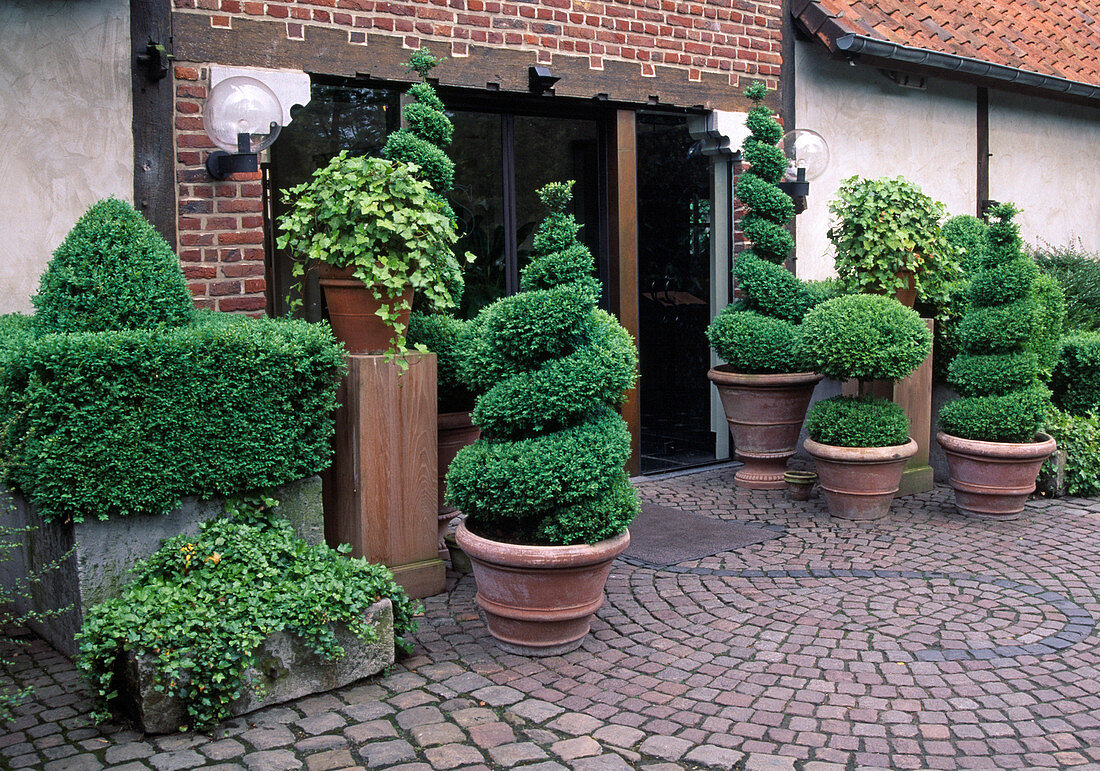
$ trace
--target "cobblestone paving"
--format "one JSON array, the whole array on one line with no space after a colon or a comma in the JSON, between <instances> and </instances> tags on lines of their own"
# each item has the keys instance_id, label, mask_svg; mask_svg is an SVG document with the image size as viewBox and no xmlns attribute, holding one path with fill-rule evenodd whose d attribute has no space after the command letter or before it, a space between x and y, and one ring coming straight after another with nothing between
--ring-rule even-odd
<instances>
[{"instance_id":1,"label":"cobblestone paving","mask_svg":"<svg viewBox=\"0 0 1100 771\"><path fill-rule=\"evenodd\" d=\"M755 771L836 771L861 768L1100 768L1100 647L1093 620L1100 619L1100 500L1035 501L1016 523L976 521L955 514L947 489L898 500L887 520L849 524L828 517L823 502L789 503L782 494L736 491L728 468L640 482L639 493L655 503L723 518L780 525L786 533L779 539L659 570L619 561L607 584L607 600L584 647L563 657L528 659L504 653L490 643L476 615L473 579L450 575L447 594L428 600L416 651L386 674L357 685L232 720L213 734L145 738L126 726L88 724L86 695L71 664L37 640L17 675L38 692L0 737L0 768L85 769L324 769L378 767L422 770L479 768L608 769L746 768Z\"/></svg>"}]
</instances>

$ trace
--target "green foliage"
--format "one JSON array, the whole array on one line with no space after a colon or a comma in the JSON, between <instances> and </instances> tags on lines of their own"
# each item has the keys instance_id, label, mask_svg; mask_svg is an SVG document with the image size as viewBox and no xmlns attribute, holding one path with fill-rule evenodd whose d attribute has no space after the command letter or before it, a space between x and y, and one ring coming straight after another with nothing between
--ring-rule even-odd
<instances>
[{"instance_id":1,"label":"green foliage","mask_svg":"<svg viewBox=\"0 0 1100 771\"><path fill-rule=\"evenodd\" d=\"M194 314L194 305L174 251L145 218L130 205L114 198L108 198L93 205L78 221L56 250L41 278L38 293L31 299L35 309L34 325L40 333L98 331L182 326L192 322Z\"/></svg>"},{"instance_id":2,"label":"green foliage","mask_svg":"<svg viewBox=\"0 0 1100 771\"><path fill-rule=\"evenodd\" d=\"M952 360L959 354L962 344L959 333L959 328L969 302L969 282L959 281L949 285L945 302L939 307L934 327L933 371L935 380L940 383L947 379L948 368Z\"/></svg>"},{"instance_id":3,"label":"green foliage","mask_svg":"<svg viewBox=\"0 0 1100 771\"><path fill-rule=\"evenodd\" d=\"M838 396L816 402L808 413L806 421L807 431L811 439L823 444L848 447L881 447L901 445L909 441L909 421L901 407L885 399L864 397Z\"/></svg>"},{"instance_id":4,"label":"green foliage","mask_svg":"<svg viewBox=\"0 0 1100 771\"><path fill-rule=\"evenodd\" d=\"M1100 495L1100 416L1095 412L1079 415L1053 409L1049 415L1044 430L1056 440L1059 450L1066 454L1065 474L1065 492L1070 495L1088 497ZM1040 487L1049 486L1049 482L1045 484L1043 480L1048 480L1055 474L1056 455L1052 455L1045 464L1040 474Z\"/></svg>"},{"instance_id":5,"label":"green foliage","mask_svg":"<svg viewBox=\"0 0 1100 771\"><path fill-rule=\"evenodd\" d=\"M742 157L751 167L740 175L736 188L736 195L748 209L741 223L743 232L753 243L752 252L771 263L782 264L793 247L793 240L785 226L794 215L794 205L790 197L776 186L786 173L787 161L782 150L775 145L782 136L782 128L768 107L763 104L769 90L758 81L747 88L744 95L754 102L745 123L752 133L742 144Z\"/></svg>"},{"instance_id":6,"label":"green foliage","mask_svg":"<svg viewBox=\"0 0 1100 771\"><path fill-rule=\"evenodd\" d=\"M976 306L983 307L1011 303L1029 294L1038 276L1038 268L1030 260L1016 259L997 268L982 270L973 278L970 289L970 299Z\"/></svg>"},{"instance_id":7,"label":"green foliage","mask_svg":"<svg viewBox=\"0 0 1100 771\"><path fill-rule=\"evenodd\" d=\"M996 267L1012 260L1020 259L1022 243L1019 233L1019 226L1011 220L1020 211L1011 203L1003 203L989 209L988 213L992 220L988 227L987 236L987 248L983 258L982 267L989 268Z\"/></svg>"},{"instance_id":8,"label":"green foliage","mask_svg":"<svg viewBox=\"0 0 1100 771\"><path fill-rule=\"evenodd\" d=\"M1034 352L1038 358L1040 379L1048 383L1058 362L1061 350L1061 338L1066 312L1066 305L1063 291L1055 279L1046 275L1040 275L1033 284L1032 291L1036 302L1034 335L1025 345L1026 349Z\"/></svg>"},{"instance_id":9,"label":"green foliage","mask_svg":"<svg viewBox=\"0 0 1100 771\"><path fill-rule=\"evenodd\" d=\"M803 320L798 352L809 369L839 380L851 378L862 380L898 379L906 376L922 362L931 348L931 333L915 311L904 307L894 299L878 295L859 294L838 297L821 304L809 312Z\"/></svg>"},{"instance_id":10,"label":"green foliage","mask_svg":"<svg viewBox=\"0 0 1100 771\"><path fill-rule=\"evenodd\" d=\"M105 720L117 691L115 676L117 658L127 653L154 661L154 689L180 697L186 707L191 729L209 728L226 717L231 704L247 690L260 690L244 676L248 668L260 666L255 650L268 635L284 630L301 638L319 656L334 661L346 654L335 637L334 626L341 623L363 641L374 641L377 634L364 619L368 607L384 597L393 603L395 637L404 637L415 630L413 615L417 610L386 568L343 556L351 547L310 546L295 536L290 523L257 510L278 502L266 499L244 504L238 516L206 522L196 537L181 535L167 540L155 554L134 566L134 580L116 597L90 609L78 637L81 649L78 667L98 700L96 718Z\"/></svg>"},{"instance_id":11,"label":"green foliage","mask_svg":"<svg viewBox=\"0 0 1100 771\"><path fill-rule=\"evenodd\" d=\"M45 335L13 352L0 374L0 457L5 460L4 480L20 488L46 519L63 521L170 511L185 494L208 497L281 484L314 474L328 465L335 390L343 355L325 326L290 320L254 319L204 312L198 325L164 330L135 330Z\"/></svg>"},{"instance_id":12,"label":"green foliage","mask_svg":"<svg viewBox=\"0 0 1100 771\"><path fill-rule=\"evenodd\" d=\"M1036 324L1036 300L1029 294L1025 298L1012 303L984 307L971 304L959 325L959 334L963 350L977 354L996 353L1009 353L1023 348L1034 336Z\"/></svg>"},{"instance_id":13,"label":"green foliage","mask_svg":"<svg viewBox=\"0 0 1100 771\"><path fill-rule=\"evenodd\" d=\"M419 136L408 129L402 128L390 134L383 152L384 157L416 167L416 173L430 184L432 190L437 193L449 191L454 185L454 163L441 148L426 138Z\"/></svg>"},{"instance_id":14,"label":"green foliage","mask_svg":"<svg viewBox=\"0 0 1100 771\"><path fill-rule=\"evenodd\" d=\"M291 202L291 208L280 218L277 245L304 260L314 260L340 267L350 267L383 305L378 314L394 331L391 354L405 350L406 325L400 321L400 314L409 307L402 297L408 286L421 293L435 308L444 309L455 305L449 288L461 282L461 270L451 248L458 238L438 196L407 165L376 158L352 157L344 150L310 180L283 192ZM294 266L296 275L302 275L303 265L298 261Z\"/></svg>"},{"instance_id":15,"label":"green foliage","mask_svg":"<svg viewBox=\"0 0 1100 771\"><path fill-rule=\"evenodd\" d=\"M389 136L382 153L384 157L417 166L424 179L430 183L435 194L440 198L452 189L454 181L454 165L444 150L453 139L453 124L444 111L444 106L433 86L426 80L432 69L442 61L435 57L428 48L422 47L411 55L407 69L418 74L422 81L410 87L409 94L413 100L403 108L405 127L394 132ZM447 205L448 216L454 218Z\"/></svg>"},{"instance_id":16,"label":"green foliage","mask_svg":"<svg viewBox=\"0 0 1100 771\"><path fill-rule=\"evenodd\" d=\"M1100 332L1074 334L1062 340L1061 355L1053 373L1052 386L1055 404L1062 410L1080 416L1100 409Z\"/></svg>"},{"instance_id":17,"label":"green foliage","mask_svg":"<svg viewBox=\"0 0 1100 771\"><path fill-rule=\"evenodd\" d=\"M1100 256L1084 252L1079 246L1053 247L1045 245L1033 251L1032 255L1041 272L1056 279L1063 290L1066 304L1065 327L1070 330L1100 331Z\"/></svg>"},{"instance_id":18,"label":"green foliage","mask_svg":"<svg viewBox=\"0 0 1100 771\"><path fill-rule=\"evenodd\" d=\"M1028 351L1020 351L1007 354L975 355L959 357L950 363L948 380L962 396L999 395L1026 388L1036 381L1038 373L1038 362L1035 354Z\"/></svg>"},{"instance_id":19,"label":"green foliage","mask_svg":"<svg viewBox=\"0 0 1100 771\"><path fill-rule=\"evenodd\" d=\"M733 272L738 286L745 297L746 307L761 314L797 323L802 320L808 310L816 304L806 286L789 271L782 266L764 261L750 252L740 255L736 261Z\"/></svg>"},{"instance_id":20,"label":"green foliage","mask_svg":"<svg viewBox=\"0 0 1100 771\"><path fill-rule=\"evenodd\" d=\"M810 309L826 301L845 294L835 278L828 278L826 279L802 281L803 287L807 295Z\"/></svg>"},{"instance_id":21,"label":"green foliage","mask_svg":"<svg viewBox=\"0 0 1100 771\"><path fill-rule=\"evenodd\" d=\"M944 405L939 415L939 426L946 434L969 439L997 442L1031 442L1044 425L1051 406L1049 391L1041 383L1034 383L1025 390L1017 390L1001 395L962 397Z\"/></svg>"},{"instance_id":22,"label":"green foliage","mask_svg":"<svg viewBox=\"0 0 1100 771\"><path fill-rule=\"evenodd\" d=\"M987 226L984 221L973 215L957 215L946 220L942 227L943 237L952 245L961 251L963 274L970 274L980 269L984 259L984 254L987 248Z\"/></svg>"},{"instance_id":23,"label":"green foliage","mask_svg":"<svg viewBox=\"0 0 1100 771\"><path fill-rule=\"evenodd\" d=\"M422 346L437 355L438 406L440 412L463 412L472 409L474 396L459 379L458 371L463 348L469 336L469 322L458 319L448 314L415 311L411 314L407 338L409 345Z\"/></svg>"},{"instance_id":24,"label":"green foliage","mask_svg":"<svg viewBox=\"0 0 1100 771\"><path fill-rule=\"evenodd\" d=\"M945 213L944 206L924 194L917 185L902 178L863 179L852 177L844 181L829 209L836 219L827 233L836 250L836 266L842 286L849 292L891 293L907 283L897 275L901 270L914 272L918 299L938 307L946 300L948 285L959 277L958 249L944 238L939 223Z\"/></svg>"},{"instance_id":25,"label":"green foliage","mask_svg":"<svg viewBox=\"0 0 1100 771\"><path fill-rule=\"evenodd\" d=\"M736 372L750 374L783 373L797 372L809 369L796 352L801 331L798 325L782 319L769 317L750 311L738 310L733 306L727 306L714 320L707 330L707 337L718 356Z\"/></svg>"},{"instance_id":26,"label":"green foliage","mask_svg":"<svg viewBox=\"0 0 1100 771\"><path fill-rule=\"evenodd\" d=\"M423 46L411 55L407 66L409 70L415 72L422 78L427 78L432 70L442 62L442 59L433 55L429 48Z\"/></svg>"},{"instance_id":27,"label":"green foliage","mask_svg":"<svg viewBox=\"0 0 1100 771\"><path fill-rule=\"evenodd\" d=\"M473 324L466 360L460 369L464 381L479 394L473 416L483 438L460 451L447 474L448 499L467 515L467 525L482 535L508 541L553 544L594 543L620 533L634 517L639 505L623 469L630 452L629 431L614 409L636 379L637 352L630 336L611 316L595 308L600 285L591 277L592 257L576 239L578 226L567 210L571 197L571 183L544 186L539 195L550 211L533 238L535 256L520 278L524 291L485 307Z\"/></svg>"}]
</instances>

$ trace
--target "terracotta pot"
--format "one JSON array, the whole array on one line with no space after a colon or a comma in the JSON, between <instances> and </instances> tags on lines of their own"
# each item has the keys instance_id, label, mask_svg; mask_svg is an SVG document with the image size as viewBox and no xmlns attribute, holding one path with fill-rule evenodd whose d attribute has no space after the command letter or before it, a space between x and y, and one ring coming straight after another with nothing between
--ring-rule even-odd
<instances>
[{"instance_id":1,"label":"terracotta pot","mask_svg":"<svg viewBox=\"0 0 1100 771\"><path fill-rule=\"evenodd\" d=\"M852 520L874 520L886 515L899 488L901 478L908 460L916 454L919 445L910 438L906 444L886 447L845 447L822 444L808 438L803 445L814 458L821 485L830 514L838 518Z\"/></svg>"},{"instance_id":2,"label":"terracotta pot","mask_svg":"<svg viewBox=\"0 0 1100 771\"><path fill-rule=\"evenodd\" d=\"M903 305L909 308L913 308L915 304L917 293L914 272L909 270L897 271L897 277L904 280L905 284L895 290L895 298Z\"/></svg>"},{"instance_id":3,"label":"terracotta pot","mask_svg":"<svg viewBox=\"0 0 1100 771\"><path fill-rule=\"evenodd\" d=\"M379 353L389 348L394 330L376 314L382 304L362 281L354 277L352 268L339 268L320 262L316 267L319 283L325 296L331 326L336 337L353 354ZM399 298L409 308L400 314L399 320L407 326L411 310L413 291L410 286Z\"/></svg>"},{"instance_id":4,"label":"terracotta pot","mask_svg":"<svg viewBox=\"0 0 1100 771\"><path fill-rule=\"evenodd\" d=\"M805 501L809 500L813 488L818 480L818 476L815 472L797 471L787 471L784 475L784 480L787 486L788 499L795 501Z\"/></svg>"},{"instance_id":5,"label":"terracotta pot","mask_svg":"<svg viewBox=\"0 0 1100 771\"><path fill-rule=\"evenodd\" d=\"M745 463L736 473L734 479L736 485L750 489L782 489L785 485L783 477L788 459L795 453L800 432L814 388L823 376L812 372L759 375L736 373L726 364L709 370L708 377L717 387L733 437L736 456Z\"/></svg>"},{"instance_id":6,"label":"terracotta pot","mask_svg":"<svg viewBox=\"0 0 1100 771\"><path fill-rule=\"evenodd\" d=\"M1015 519L1021 515L1028 497L1036 488L1036 480L1043 463L1056 449L1056 440L1044 433L1039 434L1035 443L1004 443L973 440L952 436L941 431L937 433L937 440L944 449L949 469L949 483L955 492L956 507L962 513L984 518Z\"/></svg>"},{"instance_id":7,"label":"terracotta pot","mask_svg":"<svg viewBox=\"0 0 1100 771\"><path fill-rule=\"evenodd\" d=\"M477 440L480 435L480 429L472 424L470 411L462 412L438 413L437 420L438 470L438 515L437 513L440 559L448 557L447 547L443 540L451 521L459 512L457 508L447 505L445 501L445 475L459 450Z\"/></svg>"},{"instance_id":8,"label":"terracotta pot","mask_svg":"<svg viewBox=\"0 0 1100 771\"><path fill-rule=\"evenodd\" d=\"M577 648L589 632L591 619L604 602L604 586L615 558L630 545L629 531L593 545L553 546L516 545L489 540L471 533L462 521L456 532L456 541L470 558L477 587L476 602L485 614L488 630L499 646L508 652L529 656L558 655Z\"/></svg>"}]
</instances>

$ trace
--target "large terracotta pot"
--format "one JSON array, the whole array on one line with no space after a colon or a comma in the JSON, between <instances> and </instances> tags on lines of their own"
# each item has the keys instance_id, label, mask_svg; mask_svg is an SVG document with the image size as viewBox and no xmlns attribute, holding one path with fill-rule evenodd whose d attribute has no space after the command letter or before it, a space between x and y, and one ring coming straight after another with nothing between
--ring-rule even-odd
<instances>
[{"instance_id":1,"label":"large terracotta pot","mask_svg":"<svg viewBox=\"0 0 1100 771\"><path fill-rule=\"evenodd\" d=\"M445 474L460 449L475 442L480 437L480 429L472 424L470 411L460 412L438 413L437 420L438 466L438 529L440 558L447 558L449 554L444 538L449 524L458 513L458 509L445 503Z\"/></svg>"},{"instance_id":2,"label":"large terracotta pot","mask_svg":"<svg viewBox=\"0 0 1100 771\"><path fill-rule=\"evenodd\" d=\"M736 373L726 364L709 370L708 377L718 389L733 437L735 453L745 464L734 476L736 485L750 489L783 489L787 461L796 451L798 438L814 388L823 376L812 372L759 375Z\"/></svg>"},{"instance_id":3,"label":"large terracotta pot","mask_svg":"<svg viewBox=\"0 0 1100 771\"><path fill-rule=\"evenodd\" d=\"M899 488L901 478L908 460L916 454L919 445L910 438L906 444L886 447L845 447L823 444L808 438L804 444L805 449L814 458L819 479L830 514L838 518L852 520L874 520L886 515Z\"/></svg>"},{"instance_id":4,"label":"large terracotta pot","mask_svg":"<svg viewBox=\"0 0 1100 771\"><path fill-rule=\"evenodd\" d=\"M353 354L378 353L389 348L394 330L376 314L382 304L362 281L354 277L352 268L339 268L320 262L317 267L318 281L324 293L329 315L329 320L336 338ZM402 313L399 320L407 326L409 318L413 291L411 287L400 297L408 309Z\"/></svg>"},{"instance_id":5,"label":"large terracotta pot","mask_svg":"<svg viewBox=\"0 0 1100 771\"><path fill-rule=\"evenodd\" d=\"M577 648L589 631L592 617L604 602L604 586L615 558L630 545L629 531L593 545L553 546L516 545L494 541L472 534L462 521L456 532L457 543L470 557L477 586L476 602L485 614L488 630L500 647L509 652L530 656L558 655Z\"/></svg>"},{"instance_id":6,"label":"large terracotta pot","mask_svg":"<svg viewBox=\"0 0 1100 771\"><path fill-rule=\"evenodd\" d=\"M1056 449L1055 439L1041 432L1034 443L1001 443L964 439L941 432L937 432L937 440L944 449L949 469L949 483L955 492L956 507L962 513L984 518L1015 519L1021 515L1028 497L1036 488L1036 478L1043 463Z\"/></svg>"}]
</instances>

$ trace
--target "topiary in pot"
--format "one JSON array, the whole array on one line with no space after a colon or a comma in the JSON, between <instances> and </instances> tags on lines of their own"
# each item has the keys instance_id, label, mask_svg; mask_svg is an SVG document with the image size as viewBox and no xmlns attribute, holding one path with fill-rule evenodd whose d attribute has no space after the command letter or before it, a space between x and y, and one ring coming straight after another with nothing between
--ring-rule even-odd
<instances>
[{"instance_id":1,"label":"topiary in pot","mask_svg":"<svg viewBox=\"0 0 1100 771\"><path fill-rule=\"evenodd\" d=\"M916 312L901 305L895 299L879 295L863 294L838 297L819 305L804 318L799 352L814 369L833 379L858 379L860 397L841 396L816 403L807 417L808 438L804 447L815 459L828 507L833 516L848 519L874 519L886 515L898 488L906 463L917 451L917 443L908 437L909 424L902 408L894 403L865 396L868 380L896 380L909 374L925 359L931 347L931 333Z\"/></svg>"},{"instance_id":2,"label":"topiary in pot","mask_svg":"<svg viewBox=\"0 0 1100 771\"><path fill-rule=\"evenodd\" d=\"M987 250L983 259L983 268L971 284L968 308L959 327L962 353L951 362L948 379L962 397L944 406L940 412L938 441L945 449L958 510L977 516L1015 518L1022 513L1027 496L1035 490L1035 481L1042 462L1055 450L1055 441L1041 431L1051 406L1050 393L1043 381L1061 325L1064 309L1050 287L1040 282L1037 267L1022 253L1018 227L1012 220L1018 210L1010 203L992 208Z\"/></svg>"},{"instance_id":3,"label":"topiary in pot","mask_svg":"<svg viewBox=\"0 0 1100 771\"><path fill-rule=\"evenodd\" d=\"M572 184L552 183L538 193L551 212L534 234L534 258L521 275L521 293L495 301L478 315L461 370L465 381L478 395L472 420L482 429L481 439L458 453L447 475L448 499L467 515L456 538L473 562L480 607L485 611L490 632L504 648L529 655L552 655L578 646L588 630L591 616L602 605L603 587L613 559L630 543L626 528L638 510L636 496L623 468L630 454L630 435L616 409L636 378L636 350L632 339L613 317L595 307L600 285L591 275L592 257L576 237L579 226L568 211Z\"/></svg>"},{"instance_id":4,"label":"topiary in pot","mask_svg":"<svg viewBox=\"0 0 1100 771\"><path fill-rule=\"evenodd\" d=\"M813 389L823 377L808 370L796 353L800 322L805 313L825 296L824 290L809 287L781 266L793 244L785 226L794 215L793 201L774 184L782 179L787 162L777 146L783 130L763 101L768 89L757 82L744 93L756 103L746 121L752 133L742 147L742 156L753 165L738 179L737 194L750 210L743 220L744 233L752 240L752 248L738 255L733 273L742 298L719 313L707 330L708 341L725 364L711 369L707 375L719 391L733 438L737 457L745 463L734 475L735 484L752 489L783 489L786 464L795 451L798 436Z\"/></svg>"}]
</instances>

